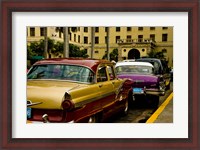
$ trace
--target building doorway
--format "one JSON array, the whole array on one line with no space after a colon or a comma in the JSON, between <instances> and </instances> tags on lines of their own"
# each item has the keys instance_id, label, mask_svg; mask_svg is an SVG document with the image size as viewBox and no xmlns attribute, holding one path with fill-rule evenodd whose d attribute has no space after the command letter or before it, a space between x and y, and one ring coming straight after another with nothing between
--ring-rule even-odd
<instances>
[{"instance_id":1,"label":"building doorway","mask_svg":"<svg viewBox=\"0 0 200 150\"><path fill-rule=\"evenodd\" d=\"M135 49L131 49L128 53L128 59L136 59L140 58L140 54L139 50Z\"/></svg>"}]
</instances>

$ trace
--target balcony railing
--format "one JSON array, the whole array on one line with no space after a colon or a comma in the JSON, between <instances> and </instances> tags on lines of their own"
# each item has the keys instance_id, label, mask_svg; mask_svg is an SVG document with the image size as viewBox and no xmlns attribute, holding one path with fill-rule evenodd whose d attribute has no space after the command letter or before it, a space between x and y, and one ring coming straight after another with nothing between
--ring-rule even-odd
<instances>
[{"instance_id":1,"label":"balcony railing","mask_svg":"<svg viewBox=\"0 0 200 150\"><path fill-rule=\"evenodd\" d=\"M135 43L136 44L138 43L143 44L141 43L147 44L151 44L155 45L156 42L152 39L146 39L140 38L138 39L121 39L117 40L117 43L120 44L132 44L130 43L134 44Z\"/></svg>"}]
</instances>

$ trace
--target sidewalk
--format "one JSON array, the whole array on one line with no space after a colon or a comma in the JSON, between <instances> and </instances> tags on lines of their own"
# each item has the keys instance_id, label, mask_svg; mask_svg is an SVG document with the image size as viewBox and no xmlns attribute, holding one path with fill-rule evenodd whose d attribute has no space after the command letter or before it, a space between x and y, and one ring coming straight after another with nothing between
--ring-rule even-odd
<instances>
[{"instance_id":1,"label":"sidewalk","mask_svg":"<svg viewBox=\"0 0 200 150\"><path fill-rule=\"evenodd\" d=\"M146 123L173 123L173 92L160 106L154 113L147 121Z\"/></svg>"},{"instance_id":2,"label":"sidewalk","mask_svg":"<svg viewBox=\"0 0 200 150\"><path fill-rule=\"evenodd\" d=\"M172 99L161 113L154 122L155 123L173 123L173 99Z\"/></svg>"}]
</instances>

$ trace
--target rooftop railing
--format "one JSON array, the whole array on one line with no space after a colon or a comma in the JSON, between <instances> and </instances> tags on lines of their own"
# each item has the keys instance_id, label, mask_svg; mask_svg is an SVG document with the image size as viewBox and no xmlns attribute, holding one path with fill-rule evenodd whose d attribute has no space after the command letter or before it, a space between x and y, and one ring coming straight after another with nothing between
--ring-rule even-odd
<instances>
[{"instance_id":1,"label":"rooftop railing","mask_svg":"<svg viewBox=\"0 0 200 150\"><path fill-rule=\"evenodd\" d=\"M121 39L117 40L118 45L119 44L124 44L122 43L127 44L129 44L134 43L132 44L136 43L134 44L141 43L147 44L147 43L151 44L155 44L156 42L152 39L146 39L141 38L137 39Z\"/></svg>"}]
</instances>

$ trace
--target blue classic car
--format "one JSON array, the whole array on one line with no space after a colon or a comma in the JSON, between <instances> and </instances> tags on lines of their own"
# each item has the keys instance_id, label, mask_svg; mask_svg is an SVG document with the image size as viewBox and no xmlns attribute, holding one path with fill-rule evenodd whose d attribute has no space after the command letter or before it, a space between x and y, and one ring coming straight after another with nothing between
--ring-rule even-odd
<instances>
[{"instance_id":1,"label":"blue classic car","mask_svg":"<svg viewBox=\"0 0 200 150\"><path fill-rule=\"evenodd\" d=\"M145 62L125 61L120 62L116 63L115 70L116 68L117 77L122 78L128 78L133 80L133 94L135 98L136 102L138 99L138 101L143 97L147 103L149 105L153 107L157 107L159 103L159 96L161 96L165 95L165 88L164 81L162 77L163 76L155 75L154 72L154 67L151 63Z\"/></svg>"}]
</instances>

